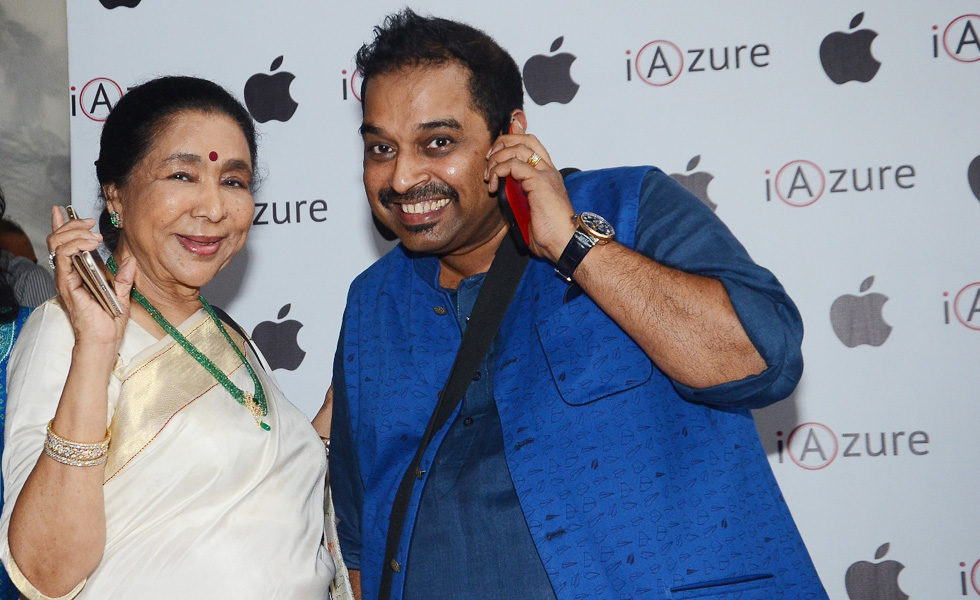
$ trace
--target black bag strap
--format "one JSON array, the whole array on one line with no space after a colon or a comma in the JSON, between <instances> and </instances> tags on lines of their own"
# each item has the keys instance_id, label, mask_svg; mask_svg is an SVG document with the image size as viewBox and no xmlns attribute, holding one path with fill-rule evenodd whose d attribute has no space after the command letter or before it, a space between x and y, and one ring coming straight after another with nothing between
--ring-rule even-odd
<instances>
[{"instance_id":1,"label":"black bag strap","mask_svg":"<svg viewBox=\"0 0 980 600\"><path fill-rule=\"evenodd\" d=\"M449 376L414 457L398 487L391 512L378 600L390 599L394 574L401 571L401 565L395 560L415 481L421 479L424 473L420 469L421 460L434 435L442 428L460 403L477 370L484 359L508 309L527 265L529 256L520 252L512 235L508 234L498 249L477 298Z\"/></svg>"},{"instance_id":2,"label":"black bag strap","mask_svg":"<svg viewBox=\"0 0 980 600\"><path fill-rule=\"evenodd\" d=\"M220 321L229 326L241 336L245 341L267 373L272 373L272 369L263 355L258 350L250 336L239 323L232 319L228 313L218 306L211 306Z\"/></svg>"},{"instance_id":3,"label":"black bag strap","mask_svg":"<svg viewBox=\"0 0 980 600\"><path fill-rule=\"evenodd\" d=\"M230 326L249 343L251 338L245 331L242 326L232 319L228 313L221 308L217 306L212 305L212 309L222 322Z\"/></svg>"}]
</instances>

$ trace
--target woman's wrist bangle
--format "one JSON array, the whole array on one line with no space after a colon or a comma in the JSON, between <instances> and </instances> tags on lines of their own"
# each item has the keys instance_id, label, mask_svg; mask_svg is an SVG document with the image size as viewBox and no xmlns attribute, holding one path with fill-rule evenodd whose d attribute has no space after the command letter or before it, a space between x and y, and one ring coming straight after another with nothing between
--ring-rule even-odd
<instances>
[{"instance_id":1,"label":"woman's wrist bangle","mask_svg":"<svg viewBox=\"0 0 980 600\"><path fill-rule=\"evenodd\" d=\"M111 435L107 429L106 436L101 442L89 443L74 442L58 436L52 429L52 421L48 421L47 434L44 446L44 454L61 463L72 466L97 466L105 463Z\"/></svg>"},{"instance_id":2,"label":"woman's wrist bangle","mask_svg":"<svg viewBox=\"0 0 980 600\"><path fill-rule=\"evenodd\" d=\"M330 450L330 438L328 437L320 436L320 438L324 445L325 449L326 456L329 458Z\"/></svg>"}]
</instances>

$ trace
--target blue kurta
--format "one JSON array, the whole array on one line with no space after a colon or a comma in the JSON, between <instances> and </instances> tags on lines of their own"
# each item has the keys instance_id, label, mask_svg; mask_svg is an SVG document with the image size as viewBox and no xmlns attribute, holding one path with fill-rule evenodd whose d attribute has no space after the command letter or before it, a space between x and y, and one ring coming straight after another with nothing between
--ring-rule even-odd
<instances>
[{"instance_id":1,"label":"blue kurta","mask_svg":"<svg viewBox=\"0 0 980 600\"><path fill-rule=\"evenodd\" d=\"M573 174L565 181L576 210L597 211L613 223L620 243L637 248L664 265L721 280L744 327L769 367L762 374L708 389L690 389L666 378L640 348L586 296L557 277L550 262L532 259L501 329L492 367L492 391L500 421L507 466L537 553L559 598L695 598L710 592L713 598L827 598L771 472L748 409L767 405L791 394L800 376L802 325L797 310L774 277L752 261L724 225L703 204L658 169L624 168ZM343 549L351 567L361 569L365 598L375 598L380 577L391 500L418 444L452 364L462 334L439 286L436 257L413 255L399 245L352 283L336 363L331 477ZM404 566L425 480L415 485L398 559ZM428 472L449 426L434 438L421 467ZM408 563L394 578L394 598L400 598ZM496 549L506 556L509 541L501 538Z\"/></svg>"},{"instance_id":2,"label":"blue kurta","mask_svg":"<svg viewBox=\"0 0 980 600\"><path fill-rule=\"evenodd\" d=\"M501 343L495 341L465 393L458 416L452 423L435 456L423 489L408 557L403 597L407 600L423 600L464 597L468 600L499 600L501 588L513 590L507 596L514 599L556 600L551 584L533 542L510 475L503 443L503 432L493 395L493 370ZM447 306L455 315L457 324L464 333L486 275L482 273L461 280L456 290L446 290ZM506 552L500 552L501 540L506 540Z\"/></svg>"}]
</instances>

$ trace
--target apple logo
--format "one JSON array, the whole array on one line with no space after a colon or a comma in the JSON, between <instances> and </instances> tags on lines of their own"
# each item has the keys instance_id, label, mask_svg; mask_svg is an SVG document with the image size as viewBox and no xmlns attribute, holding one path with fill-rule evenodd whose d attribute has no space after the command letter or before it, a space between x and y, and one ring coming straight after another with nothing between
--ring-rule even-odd
<instances>
[{"instance_id":1,"label":"apple logo","mask_svg":"<svg viewBox=\"0 0 980 600\"><path fill-rule=\"evenodd\" d=\"M119 7L135 8L142 0L100 0L100 3L106 8L110 10Z\"/></svg>"},{"instance_id":2,"label":"apple logo","mask_svg":"<svg viewBox=\"0 0 980 600\"><path fill-rule=\"evenodd\" d=\"M892 327L885 322L882 315L883 305L890 299L881 293L872 293L862 296L842 295L833 302L830 313L831 324L836 334L843 344L850 348L865 344L877 347L882 345L890 335ZM874 284L874 276L870 276L861 283L860 292L865 293Z\"/></svg>"},{"instance_id":3,"label":"apple logo","mask_svg":"<svg viewBox=\"0 0 980 600\"><path fill-rule=\"evenodd\" d=\"M292 371L299 367L307 353L299 347L297 339L299 331L304 325L296 320L282 321L289 312L292 304L286 304L280 309L277 318L280 322L264 321L255 326L251 338L268 361L272 370L281 368Z\"/></svg>"},{"instance_id":4,"label":"apple logo","mask_svg":"<svg viewBox=\"0 0 980 600\"><path fill-rule=\"evenodd\" d=\"M287 121L292 117L298 106L289 94L289 88L295 76L291 73L283 71L272 75L260 73L255 74L247 80L244 90L244 99L248 109L257 122L262 123L272 120ZM272 62L269 71L275 71L281 66L284 57L280 56Z\"/></svg>"},{"instance_id":5,"label":"apple logo","mask_svg":"<svg viewBox=\"0 0 980 600\"><path fill-rule=\"evenodd\" d=\"M898 583L899 574L904 569L904 565L894 560L889 560L876 563L862 561L856 562L849 567L845 575L845 587L850 600L908 600L909 596L902 591ZM881 560L889 550L889 542L879 547L875 554L875 560Z\"/></svg>"},{"instance_id":6,"label":"apple logo","mask_svg":"<svg viewBox=\"0 0 980 600\"><path fill-rule=\"evenodd\" d=\"M863 29L849 33L838 31L825 36L820 46L819 53L822 66L829 78L836 84L842 84L851 81L869 82L875 75L882 64L872 56L871 46L878 33L869 29ZM849 27L852 31L863 21L864 13L860 12L851 21Z\"/></svg>"},{"instance_id":7,"label":"apple logo","mask_svg":"<svg viewBox=\"0 0 980 600\"><path fill-rule=\"evenodd\" d=\"M576 60L576 56L569 53L561 53L553 56L539 55L532 56L525 64L523 70L524 83L528 94L537 105L545 105L552 102L563 104L569 103L577 93L579 85L572 80L570 72L572 63ZM563 35L552 43L550 52L554 53L560 48L563 42Z\"/></svg>"},{"instance_id":8,"label":"apple logo","mask_svg":"<svg viewBox=\"0 0 980 600\"><path fill-rule=\"evenodd\" d=\"M686 170L689 174L687 175L676 173L671 174L670 177L674 179L708 206L713 212L718 206L709 198L707 188L714 176L707 172L700 172L690 173L698 166L701 157L698 155L689 160Z\"/></svg>"},{"instance_id":9,"label":"apple logo","mask_svg":"<svg viewBox=\"0 0 980 600\"><path fill-rule=\"evenodd\" d=\"M976 198L980 201L980 155L979 155L973 159L968 168L967 177L970 188Z\"/></svg>"}]
</instances>

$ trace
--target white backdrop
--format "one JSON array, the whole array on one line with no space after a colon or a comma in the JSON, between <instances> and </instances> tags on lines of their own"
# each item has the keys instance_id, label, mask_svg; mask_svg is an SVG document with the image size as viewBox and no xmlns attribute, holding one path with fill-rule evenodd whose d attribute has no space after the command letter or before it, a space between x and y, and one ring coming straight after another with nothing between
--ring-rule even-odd
<instances>
[{"instance_id":1,"label":"white backdrop","mask_svg":"<svg viewBox=\"0 0 980 600\"><path fill-rule=\"evenodd\" d=\"M980 9L974 0L809 3L756 0L734 3L633 0L611 3L504 0L484 5L425 0L415 10L467 21L488 31L523 65L534 55L572 54L527 77L529 130L543 140L558 165L585 168L651 163L701 189L757 261L774 271L798 304L806 324L804 380L792 398L755 415L769 458L830 595L836 600L979 598L980 524L974 502L980 488L971 460L980 450L975 431L980 420L980 370L970 367L980 340L980 274L976 266L980 220ZM360 180L359 102L351 57L386 13L403 6L388 0L345 6L307 0L159 1L78 1L68 3L73 204L84 215L94 215L97 186L94 172L101 121L124 88L163 74L191 74L213 79L243 99L249 78L283 72L297 109L259 124L261 174L256 222L246 249L204 292L252 332L262 322L297 322L277 330L268 323L254 337L278 330L286 341L273 351L277 377L290 398L312 416L330 382L330 368L348 283L391 245L374 232ZM558 101L545 103L538 89L557 91ZM864 582L875 593L861 596L852 586ZM287 343L294 332L300 351Z\"/></svg>"}]
</instances>

